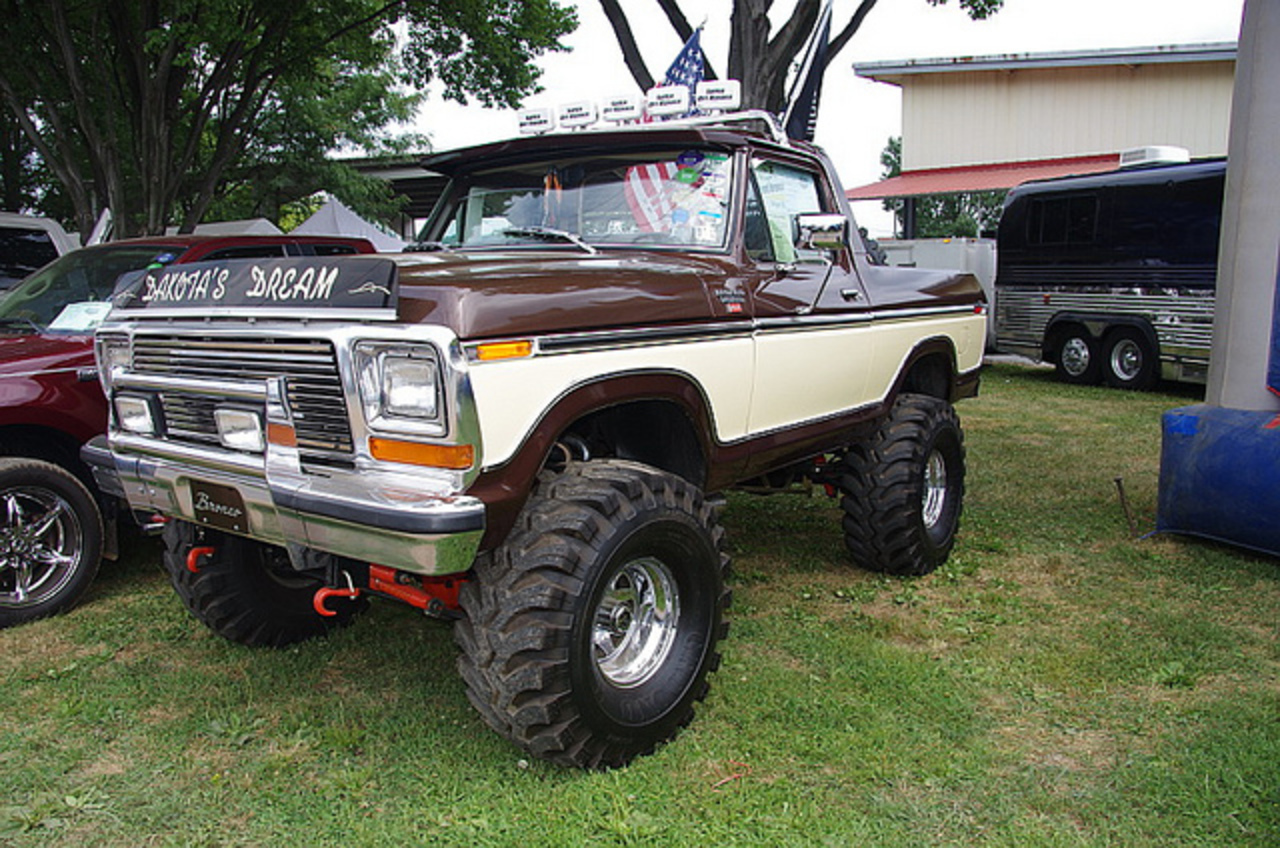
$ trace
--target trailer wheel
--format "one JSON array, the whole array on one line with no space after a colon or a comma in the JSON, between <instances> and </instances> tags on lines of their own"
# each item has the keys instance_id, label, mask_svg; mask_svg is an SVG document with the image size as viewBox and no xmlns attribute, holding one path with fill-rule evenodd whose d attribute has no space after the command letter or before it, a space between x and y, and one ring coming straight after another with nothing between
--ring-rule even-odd
<instances>
[{"instance_id":1,"label":"trailer wheel","mask_svg":"<svg viewBox=\"0 0 1280 848\"><path fill-rule=\"evenodd\" d=\"M1141 391L1149 389L1154 385L1156 376L1157 356L1146 336L1134 327L1117 327L1108 333L1105 344L1104 371L1107 384L1115 388Z\"/></svg>"},{"instance_id":2,"label":"trailer wheel","mask_svg":"<svg viewBox=\"0 0 1280 848\"><path fill-rule=\"evenodd\" d=\"M699 489L681 478L638 463L612 460L571 463L561 473L543 479L522 512L509 538L493 554L477 560L473 580L464 586L459 600L466 616L456 624L455 636L462 651L458 664L470 700L489 726L533 755L564 765L593 769L619 767L670 739L693 718L693 704L707 695L707 677L719 663L717 645L727 629L723 616L730 598L724 584L730 558L722 550L724 532Z\"/></svg>"},{"instance_id":3,"label":"trailer wheel","mask_svg":"<svg viewBox=\"0 0 1280 848\"><path fill-rule=\"evenodd\" d=\"M1098 342L1082 327L1073 325L1057 330L1052 348L1053 361L1058 379L1064 382L1082 385L1093 385L1099 383L1101 376L1100 356Z\"/></svg>"},{"instance_id":4,"label":"trailer wheel","mask_svg":"<svg viewBox=\"0 0 1280 848\"><path fill-rule=\"evenodd\" d=\"M367 604L363 597L355 599L331 598L327 606L337 614L323 618L313 607L314 594L324 583L291 568L285 550L233 535L198 527L188 522L170 520L164 531L164 565L177 592L190 612L218 635L243 645L280 647L327 634L331 629L347 625ZM195 573L188 568L188 555L199 546L213 549L199 558Z\"/></svg>"}]
</instances>

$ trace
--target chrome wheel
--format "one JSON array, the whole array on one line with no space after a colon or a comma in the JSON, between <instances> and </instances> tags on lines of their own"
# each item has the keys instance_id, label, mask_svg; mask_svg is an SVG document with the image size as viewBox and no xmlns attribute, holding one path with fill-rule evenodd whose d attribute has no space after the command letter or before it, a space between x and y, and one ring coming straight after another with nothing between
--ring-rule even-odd
<instances>
[{"instance_id":1,"label":"chrome wheel","mask_svg":"<svg viewBox=\"0 0 1280 848\"><path fill-rule=\"evenodd\" d=\"M659 560L649 557L629 562L618 571L609 582L593 617L592 645L597 668L606 680L617 687L627 688L639 686L647 681L663 666L677 635L679 616L679 596L674 577L668 567Z\"/></svg>"},{"instance_id":2,"label":"chrome wheel","mask_svg":"<svg viewBox=\"0 0 1280 848\"><path fill-rule=\"evenodd\" d=\"M931 451L925 467L924 482L924 494L922 506L922 518L925 528L930 529L937 525L943 514L947 498L947 475L946 460L937 449Z\"/></svg>"},{"instance_id":3,"label":"chrome wheel","mask_svg":"<svg viewBox=\"0 0 1280 848\"><path fill-rule=\"evenodd\" d=\"M1122 381L1133 381L1141 374L1144 365L1143 352L1138 343L1131 339L1125 338L1119 341L1113 346L1110 356L1110 365L1112 373Z\"/></svg>"},{"instance_id":4,"label":"chrome wheel","mask_svg":"<svg viewBox=\"0 0 1280 848\"><path fill-rule=\"evenodd\" d=\"M86 556L85 531L78 515L66 499L51 490L34 486L8 488L0 493L0 507L3 511L3 526L0 530L0 606L17 608L37 605L57 596L76 576Z\"/></svg>"},{"instance_id":5,"label":"chrome wheel","mask_svg":"<svg viewBox=\"0 0 1280 848\"><path fill-rule=\"evenodd\" d=\"M1062 345L1060 357L1061 366L1066 373L1073 377L1081 377L1088 372L1091 361L1091 351L1088 342L1079 336L1067 339Z\"/></svg>"}]
</instances>

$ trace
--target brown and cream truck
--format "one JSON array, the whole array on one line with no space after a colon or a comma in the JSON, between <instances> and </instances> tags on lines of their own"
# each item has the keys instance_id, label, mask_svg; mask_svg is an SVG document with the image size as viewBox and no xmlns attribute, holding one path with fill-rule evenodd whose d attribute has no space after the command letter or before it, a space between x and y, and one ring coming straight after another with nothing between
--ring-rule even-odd
<instances>
[{"instance_id":1,"label":"brown and cream truck","mask_svg":"<svg viewBox=\"0 0 1280 848\"><path fill-rule=\"evenodd\" d=\"M424 165L451 178L419 245L396 256L227 261L157 269L124 290L97 336L97 355L111 401L110 462L134 510L167 516L165 567L193 615L228 639L251 645L281 645L322 634L356 616L369 596L394 598L454 622L467 695L487 723L530 754L594 769L623 764L677 734L705 694L727 626L729 560L718 516L722 493L734 487L777 490L816 480L841 498L844 539L856 565L893 574L924 574L946 560L956 535L964 486L964 449L953 401L976 394L987 315L973 276L870 265L831 165L818 148L784 139L769 116L750 114L514 139L432 156Z\"/></svg>"}]
</instances>

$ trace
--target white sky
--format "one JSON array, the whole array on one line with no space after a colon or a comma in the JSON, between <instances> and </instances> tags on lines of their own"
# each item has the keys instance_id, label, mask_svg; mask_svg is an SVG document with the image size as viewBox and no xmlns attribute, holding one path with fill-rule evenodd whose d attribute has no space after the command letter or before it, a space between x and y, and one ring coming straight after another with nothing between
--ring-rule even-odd
<instances>
[{"instance_id":1,"label":"white sky","mask_svg":"<svg viewBox=\"0 0 1280 848\"><path fill-rule=\"evenodd\" d=\"M875 181L881 174L879 156L890 136L901 134L901 101L899 88L857 77L851 67L860 62L1105 48L1144 47L1237 40L1244 0L1005 0L1004 8L987 21L971 21L955 0L936 8L921 0L880 0L855 36L829 68L825 77L816 139L830 154L846 188ZM637 91L597 0L578 2L579 28L565 40L573 51L540 58L545 91L526 100L526 107L552 107L574 100L600 100L612 95ZM516 113L447 103L434 93L421 112L415 129L428 135L437 151L516 135ZM621 0L651 73L659 79L682 45L654 0ZM706 19L701 44L718 73L725 74L732 0L681 0L681 6L693 26ZM856 205L855 214L874 236L887 235L892 223L876 201ZM834 0L834 30L855 10L858 0ZM789 14L794 3L777 0L775 16Z\"/></svg>"}]
</instances>

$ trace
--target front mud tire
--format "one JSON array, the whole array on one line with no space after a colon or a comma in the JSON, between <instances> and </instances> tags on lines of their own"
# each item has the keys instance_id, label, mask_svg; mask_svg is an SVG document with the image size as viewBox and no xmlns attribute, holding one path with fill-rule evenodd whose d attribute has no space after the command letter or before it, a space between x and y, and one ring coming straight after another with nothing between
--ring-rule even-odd
<instances>
[{"instance_id":1,"label":"front mud tire","mask_svg":"<svg viewBox=\"0 0 1280 848\"><path fill-rule=\"evenodd\" d=\"M626 460L572 463L560 474L543 478L502 547L477 562L474 579L463 588L460 600L465 615L455 627L462 654L458 662L471 702L490 726L532 755L568 766L595 769L619 767L668 740L693 719L694 703L707 695L709 674L719 665L717 646L728 628L723 616L730 600L725 584L730 559L723 549L724 532L699 489L681 478Z\"/></svg>"},{"instance_id":2,"label":"front mud tire","mask_svg":"<svg viewBox=\"0 0 1280 848\"><path fill-rule=\"evenodd\" d=\"M209 628L226 639L249 646L279 647L318 637L349 623L366 604L361 600L331 598L326 606L337 613L333 618L319 615L313 607L314 594L324 583L292 569L286 552L280 548L175 520L169 522L164 531L164 565L174 587L189 611ZM194 547L212 547L214 552L200 557L196 573L187 568L188 555Z\"/></svg>"},{"instance_id":3,"label":"front mud tire","mask_svg":"<svg viewBox=\"0 0 1280 848\"><path fill-rule=\"evenodd\" d=\"M843 527L846 546L859 566L875 571L904 576L929 574L947 560L958 530L964 492L965 460L962 429L953 407L945 401L930 396L903 393L871 439L850 449L840 463L838 482L842 495Z\"/></svg>"}]
</instances>

